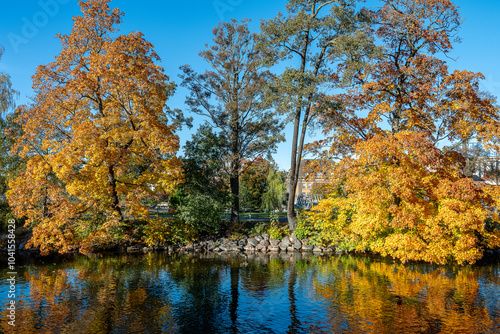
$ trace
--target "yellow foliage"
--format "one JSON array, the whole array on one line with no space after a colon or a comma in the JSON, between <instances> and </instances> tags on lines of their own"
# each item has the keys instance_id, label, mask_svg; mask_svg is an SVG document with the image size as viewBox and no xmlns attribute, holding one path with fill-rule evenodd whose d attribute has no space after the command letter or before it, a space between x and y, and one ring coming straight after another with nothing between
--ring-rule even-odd
<instances>
[{"instance_id":1,"label":"yellow foliage","mask_svg":"<svg viewBox=\"0 0 500 334\"><path fill-rule=\"evenodd\" d=\"M180 160L175 156L179 146L179 139L174 133L179 125L175 122L169 122L164 105L175 87L155 62L160 59L139 31L113 38L115 27L121 20L122 12L108 7L109 0L90 0L81 4L83 16L75 17L73 30L69 36L59 36L63 49L52 64L39 66L33 80L37 96L32 105L19 107L19 120L24 134L13 147L30 159L26 172L10 184L9 203L18 217L26 217L28 225L34 225L31 245L40 246L43 253L53 250L64 252L75 247L87 252L96 240L107 240L109 230L120 224L128 217L140 217L149 220L149 212L141 201L154 193L170 193L183 178Z\"/></svg>"},{"instance_id":2,"label":"yellow foliage","mask_svg":"<svg viewBox=\"0 0 500 334\"><path fill-rule=\"evenodd\" d=\"M355 158L344 159L338 167L336 185L341 191L332 193L315 207L311 217L321 232L324 239L337 244L346 244L359 251L371 251L403 260L417 260L445 264L449 259L461 263L474 263L482 257L485 249L499 247L498 214L492 212L499 195L499 187L478 185L472 179L461 177L458 169L460 164L439 152L423 133L402 132L392 136L377 135L366 141L360 141L355 147Z\"/></svg>"},{"instance_id":3,"label":"yellow foliage","mask_svg":"<svg viewBox=\"0 0 500 334\"><path fill-rule=\"evenodd\" d=\"M156 246L167 242L175 244L190 243L198 237L197 231L183 221L175 218L169 218L165 219L158 218L154 219L151 219L145 229L145 234L144 241L150 246Z\"/></svg>"}]
</instances>

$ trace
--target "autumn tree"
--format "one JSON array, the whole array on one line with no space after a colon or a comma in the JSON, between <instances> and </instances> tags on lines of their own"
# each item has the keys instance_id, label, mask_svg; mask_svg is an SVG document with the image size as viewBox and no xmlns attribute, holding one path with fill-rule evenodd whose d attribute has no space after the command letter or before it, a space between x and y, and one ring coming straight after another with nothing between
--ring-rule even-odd
<instances>
[{"instance_id":1,"label":"autumn tree","mask_svg":"<svg viewBox=\"0 0 500 334\"><path fill-rule=\"evenodd\" d=\"M27 225L33 226L33 235L28 245L39 246L43 254L51 250L63 252L76 248L83 252L100 243L109 240L111 230L126 223L129 216L149 219L148 208L140 201L151 193L171 192L176 184L182 180L181 164L176 154L179 147L178 138L174 133L179 124L171 119L174 115L165 105L174 88L161 67L155 64L159 59L152 46L139 31L117 36L115 27L122 21L123 12L109 7L110 0L90 0L79 2L83 16L75 16L72 32L68 35L58 35L63 47L55 61L38 67L32 81L37 96L29 106L20 106L18 121L24 131L13 147L24 157L29 158L25 172L10 184L8 199L17 216L27 218Z\"/></svg>"},{"instance_id":2,"label":"autumn tree","mask_svg":"<svg viewBox=\"0 0 500 334\"><path fill-rule=\"evenodd\" d=\"M288 202L287 211L289 229L294 232L297 220L294 208L295 197L300 171L300 167L307 130L313 123L316 117L312 107L317 103L322 101L333 74L332 64L342 55L350 55L349 69L356 66L358 50L370 49L372 41L359 29L367 18L360 12L356 11L357 0L311 0L288 1L285 15L280 13L273 19L262 22L260 47L267 50L270 55L270 64L275 64L280 61L295 61L281 73L275 82L270 86L277 103L277 109L286 116L288 121L293 123L293 134L291 146L291 166L289 174Z\"/></svg>"},{"instance_id":3,"label":"autumn tree","mask_svg":"<svg viewBox=\"0 0 500 334\"><path fill-rule=\"evenodd\" d=\"M213 30L214 37L213 44L199 54L210 66L210 70L206 70L203 74L199 74L188 65L182 66L182 85L191 90L186 102L193 112L207 117L213 127L218 129L227 139L230 188L232 196L231 217L231 222L235 223L239 222L240 190L239 179L242 159L248 159L252 160L261 155L268 155L276 149L276 144L284 139L280 133L282 128L281 124L272 111L268 109L265 103L263 87L271 80L272 76L269 71L264 70L265 62L265 55L254 48L256 35L250 32L246 22L239 23L235 20L218 24Z\"/></svg>"},{"instance_id":4,"label":"autumn tree","mask_svg":"<svg viewBox=\"0 0 500 334\"><path fill-rule=\"evenodd\" d=\"M353 77L354 86L348 92L331 96L332 103L342 105L341 109L325 107L322 111L322 120L330 149L325 153L345 158L338 165L331 194L314 209L321 213L315 216L327 239L336 242L343 239L348 248L373 251L404 260L419 260L441 263L452 260L462 263L478 261L485 249L500 246L498 218L492 215L494 189L480 185L464 175L465 159L456 148L473 137L485 138L489 124L498 124L499 116L493 99L479 90L479 82L483 74L456 70L450 74L446 62L437 57L450 52L461 22L458 10L450 0L386 0L378 11L372 13L374 25L373 32L382 49L380 57L366 60L367 65L359 68Z\"/></svg>"}]
</instances>

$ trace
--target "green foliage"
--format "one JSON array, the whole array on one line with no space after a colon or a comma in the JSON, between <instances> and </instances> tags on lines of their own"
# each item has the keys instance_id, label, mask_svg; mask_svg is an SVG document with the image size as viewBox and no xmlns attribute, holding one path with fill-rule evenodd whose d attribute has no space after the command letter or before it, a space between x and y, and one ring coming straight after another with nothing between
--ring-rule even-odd
<instances>
[{"instance_id":1,"label":"green foliage","mask_svg":"<svg viewBox=\"0 0 500 334\"><path fill-rule=\"evenodd\" d=\"M187 223L177 218L167 218L165 219L151 219L144 229L144 236L143 240L150 246L154 246L165 243L182 244L190 243L196 239L198 235L196 231Z\"/></svg>"},{"instance_id":2,"label":"green foliage","mask_svg":"<svg viewBox=\"0 0 500 334\"><path fill-rule=\"evenodd\" d=\"M268 231L268 233L272 239L276 239L279 240L283 238L284 236L288 234L286 231L287 229L284 227L271 226Z\"/></svg>"},{"instance_id":3,"label":"green foliage","mask_svg":"<svg viewBox=\"0 0 500 334\"><path fill-rule=\"evenodd\" d=\"M16 154L11 155L9 151L14 143L14 137L19 131L19 125L14 122L17 114L11 113L4 118L0 117L0 194L4 194L7 190L7 186L9 179L15 178L24 167L25 165L24 161Z\"/></svg>"},{"instance_id":4,"label":"green foliage","mask_svg":"<svg viewBox=\"0 0 500 334\"><path fill-rule=\"evenodd\" d=\"M281 210L282 207L286 198L286 184L285 177L284 173L280 172L273 168L269 172L267 178L267 182L265 190L263 194L262 201L262 210L268 211Z\"/></svg>"},{"instance_id":5,"label":"green foliage","mask_svg":"<svg viewBox=\"0 0 500 334\"><path fill-rule=\"evenodd\" d=\"M14 96L18 93L12 89L12 85L10 80L10 76L0 71L0 115L9 109L9 108L14 106ZM0 44L0 60L4 50Z\"/></svg>"},{"instance_id":6,"label":"green foliage","mask_svg":"<svg viewBox=\"0 0 500 334\"><path fill-rule=\"evenodd\" d=\"M299 239L303 239L310 238L313 234L313 230L312 225L308 223L303 215L299 215L298 217L296 229L295 228L294 235Z\"/></svg>"},{"instance_id":7,"label":"green foliage","mask_svg":"<svg viewBox=\"0 0 500 334\"><path fill-rule=\"evenodd\" d=\"M222 222L220 215L220 212L224 210L225 206L218 199L213 197L210 194L193 192L188 194L182 199L182 203L178 207L179 212L177 216L188 224L193 229L200 232L216 232L220 229Z\"/></svg>"},{"instance_id":8,"label":"green foliage","mask_svg":"<svg viewBox=\"0 0 500 334\"><path fill-rule=\"evenodd\" d=\"M267 186L268 173L274 168L269 161L259 158L252 162L250 166L243 166L244 170L240 177L240 200L243 208L255 211L259 210L262 206L263 196Z\"/></svg>"},{"instance_id":9,"label":"green foliage","mask_svg":"<svg viewBox=\"0 0 500 334\"><path fill-rule=\"evenodd\" d=\"M264 222L256 224L249 230L248 234L252 236L259 235L266 233L267 233L268 229L268 224Z\"/></svg>"},{"instance_id":10,"label":"green foliage","mask_svg":"<svg viewBox=\"0 0 500 334\"><path fill-rule=\"evenodd\" d=\"M183 167L185 175L185 182L178 187L169 201L171 207L178 212L176 216L188 224L195 230L201 232L217 232L220 228L222 223L220 212L226 209L229 199L227 183L227 175L224 168L225 145L223 136L214 133L208 124L203 124L186 144L184 149L185 155L183 162Z\"/></svg>"},{"instance_id":11,"label":"green foliage","mask_svg":"<svg viewBox=\"0 0 500 334\"><path fill-rule=\"evenodd\" d=\"M251 159L263 155L269 156L276 148L278 143L284 140L282 133L283 125L280 119L276 117L275 111L264 101L264 87L274 77L270 71L264 70L265 60L265 53L254 49L257 36L249 31L246 21L239 22L233 19L229 22L223 22L213 29L214 36L212 45L198 54L209 64L209 69L202 74L198 74L188 65L182 66L182 85L190 90L190 94L186 99L186 103L193 112L210 118L211 125L217 128L227 140L225 148L227 153L225 157L228 162L231 190L231 219L234 224L239 218L239 181L242 159Z\"/></svg>"},{"instance_id":12,"label":"green foliage","mask_svg":"<svg viewBox=\"0 0 500 334\"><path fill-rule=\"evenodd\" d=\"M209 123L205 122L198 129L194 135L193 133L191 140L186 142L184 146L185 157L188 163L198 166L208 177L217 176L225 178L227 177L224 163L228 154L227 146L228 146L227 138L223 134L214 132L213 128Z\"/></svg>"},{"instance_id":13,"label":"green foliage","mask_svg":"<svg viewBox=\"0 0 500 334\"><path fill-rule=\"evenodd\" d=\"M283 232L279 227L271 226L268 231L270 238L279 240L283 238L284 234Z\"/></svg>"},{"instance_id":14,"label":"green foliage","mask_svg":"<svg viewBox=\"0 0 500 334\"><path fill-rule=\"evenodd\" d=\"M271 217L271 224L268 230L268 233L272 239L281 239L290 232L287 227L280 224L276 216Z\"/></svg>"},{"instance_id":15,"label":"green foliage","mask_svg":"<svg viewBox=\"0 0 500 334\"><path fill-rule=\"evenodd\" d=\"M8 220L11 219L15 219L15 216L13 215L11 210L6 199L0 199L0 231L4 232L7 230ZM20 223L16 225L20 226Z\"/></svg>"},{"instance_id":16,"label":"green foliage","mask_svg":"<svg viewBox=\"0 0 500 334\"><path fill-rule=\"evenodd\" d=\"M344 251L353 251L356 247L357 245L358 244L347 239L343 239L338 242L336 246L336 249Z\"/></svg>"},{"instance_id":17,"label":"green foliage","mask_svg":"<svg viewBox=\"0 0 500 334\"><path fill-rule=\"evenodd\" d=\"M16 113L11 113L4 118L0 116L0 218L0 230L4 230L6 228L7 220L14 218L7 201L3 197L8 189L8 181L18 176L25 166L25 161L16 154L10 155L9 151L14 142L14 137L19 130L19 125L15 121ZM2 87L0 87L0 94L5 94L2 91ZM0 115L2 112L0 105Z\"/></svg>"},{"instance_id":18,"label":"green foliage","mask_svg":"<svg viewBox=\"0 0 500 334\"><path fill-rule=\"evenodd\" d=\"M294 234L298 239L308 239L310 244L324 244L324 241L322 237L321 232L314 224L314 222L309 219L307 213L301 212L298 216L297 225Z\"/></svg>"}]
</instances>

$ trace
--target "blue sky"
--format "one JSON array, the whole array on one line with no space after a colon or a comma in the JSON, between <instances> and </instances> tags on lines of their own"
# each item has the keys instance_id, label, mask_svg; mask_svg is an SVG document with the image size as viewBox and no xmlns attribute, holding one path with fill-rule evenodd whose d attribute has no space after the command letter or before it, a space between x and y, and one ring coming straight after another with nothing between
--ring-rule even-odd
<instances>
[{"instance_id":1,"label":"blue sky","mask_svg":"<svg viewBox=\"0 0 500 334\"><path fill-rule=\"evenodd\" d=\"M144 33L146 39L153 43L167 74L179 85L179 66L189 64L202 73L205 69L205 65L198 54L212 38L211 29L223 20L250 18L252 29L257 33L260 20L274 17L278 11L284 12L286 0L197 0L185 1L151 0L136 1L128 0L114 0L110 6L120 8L125 14L124 21L120 27L120 33L139 30ZM72 17L80 14L77 0L24 0L22 1L4 1L0 13L0 44L4 46L5 52L0 62L0 71L10 75L14 88L20 92L17 104L25 104L33 93L31 89L31 77L35 72L37 65L50 63L61 50L59 40L54 36L58 33L69 34L72 27ZM460 33L462 43L456 45L450 57L457 60L448 61L451 70L458 69L482 72L487 79L482 83L482 89L500 97L500 28L498 16L500 15L500 0L455 0L455 4L460 7L460 12L464 20ZM291 126L286 129L287 141L279 146L278 153L273 156L281 169L288 169L290 165ZM180 108L190 115L183 103L187 92L184 88L178 87L176 94L168 103L171 108ZM195 126L192 130L185 129L180 132L181 143L190 138L200 120L198 115L192 115L198 118ZM370 0L368 4L376 4L376 0Z\"/></svg>"}]
</instances>

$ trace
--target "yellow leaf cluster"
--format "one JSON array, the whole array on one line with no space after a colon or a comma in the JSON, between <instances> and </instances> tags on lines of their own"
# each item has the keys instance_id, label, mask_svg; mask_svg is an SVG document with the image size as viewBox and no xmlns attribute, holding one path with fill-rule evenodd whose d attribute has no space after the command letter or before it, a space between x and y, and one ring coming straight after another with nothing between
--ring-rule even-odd
<instances>
[{"instance_id":1,"label":"yellow leaf cluster","mask_svg":"<svg viewBox=\"0 0 500 334\"><path fill-rule=\"evenodd\" d=\"M395 135L377 135L366 141L360 141L355 146L355 158L345 158L337 168L337 192L333 192L316 206L311 216L327 241L339 244L343 242L358 251L371 251L403 260L418 260L443 264L450 260L460 263L473 263L482 257L485 249L499 247L498 214L492 213L500 192L497 186L486 186L475 183L472 179L462 177L459 170L460 164L440 152L421 132L402 132Z\"/></svg>"},{"instance_id":2,"label":"yellow leaf cluster","mask_svg":"<svg viewBox=\"0 0 500 334\"><path fill-rule=\"evenodd\" d=\"M160 59L139 31L113 38L114 26L120 22L122 13L108 6L109 0L92 0L80 3L84 15L75 18L72 34L60 37L63 49L54 62L38 68L33 80L37 95L32 105L20 107L19 122L24 133L13 147L29 159L27 171L11 183L8 198L17 216L27 218L27 224L34 225L32 245L41 247L43 253L53 250L66 251L74 247L89 251L95 243L110 239L107 231L119 225L128 217L149 219L148 208L142 204L144 199L155 194L170 193L183 178L180 160L176 156L180 142L175 132L178 126L176 122L169 122L169 114L165 112L167 100L175 87L155 62Z\"/></svg>"}]
</instances>

